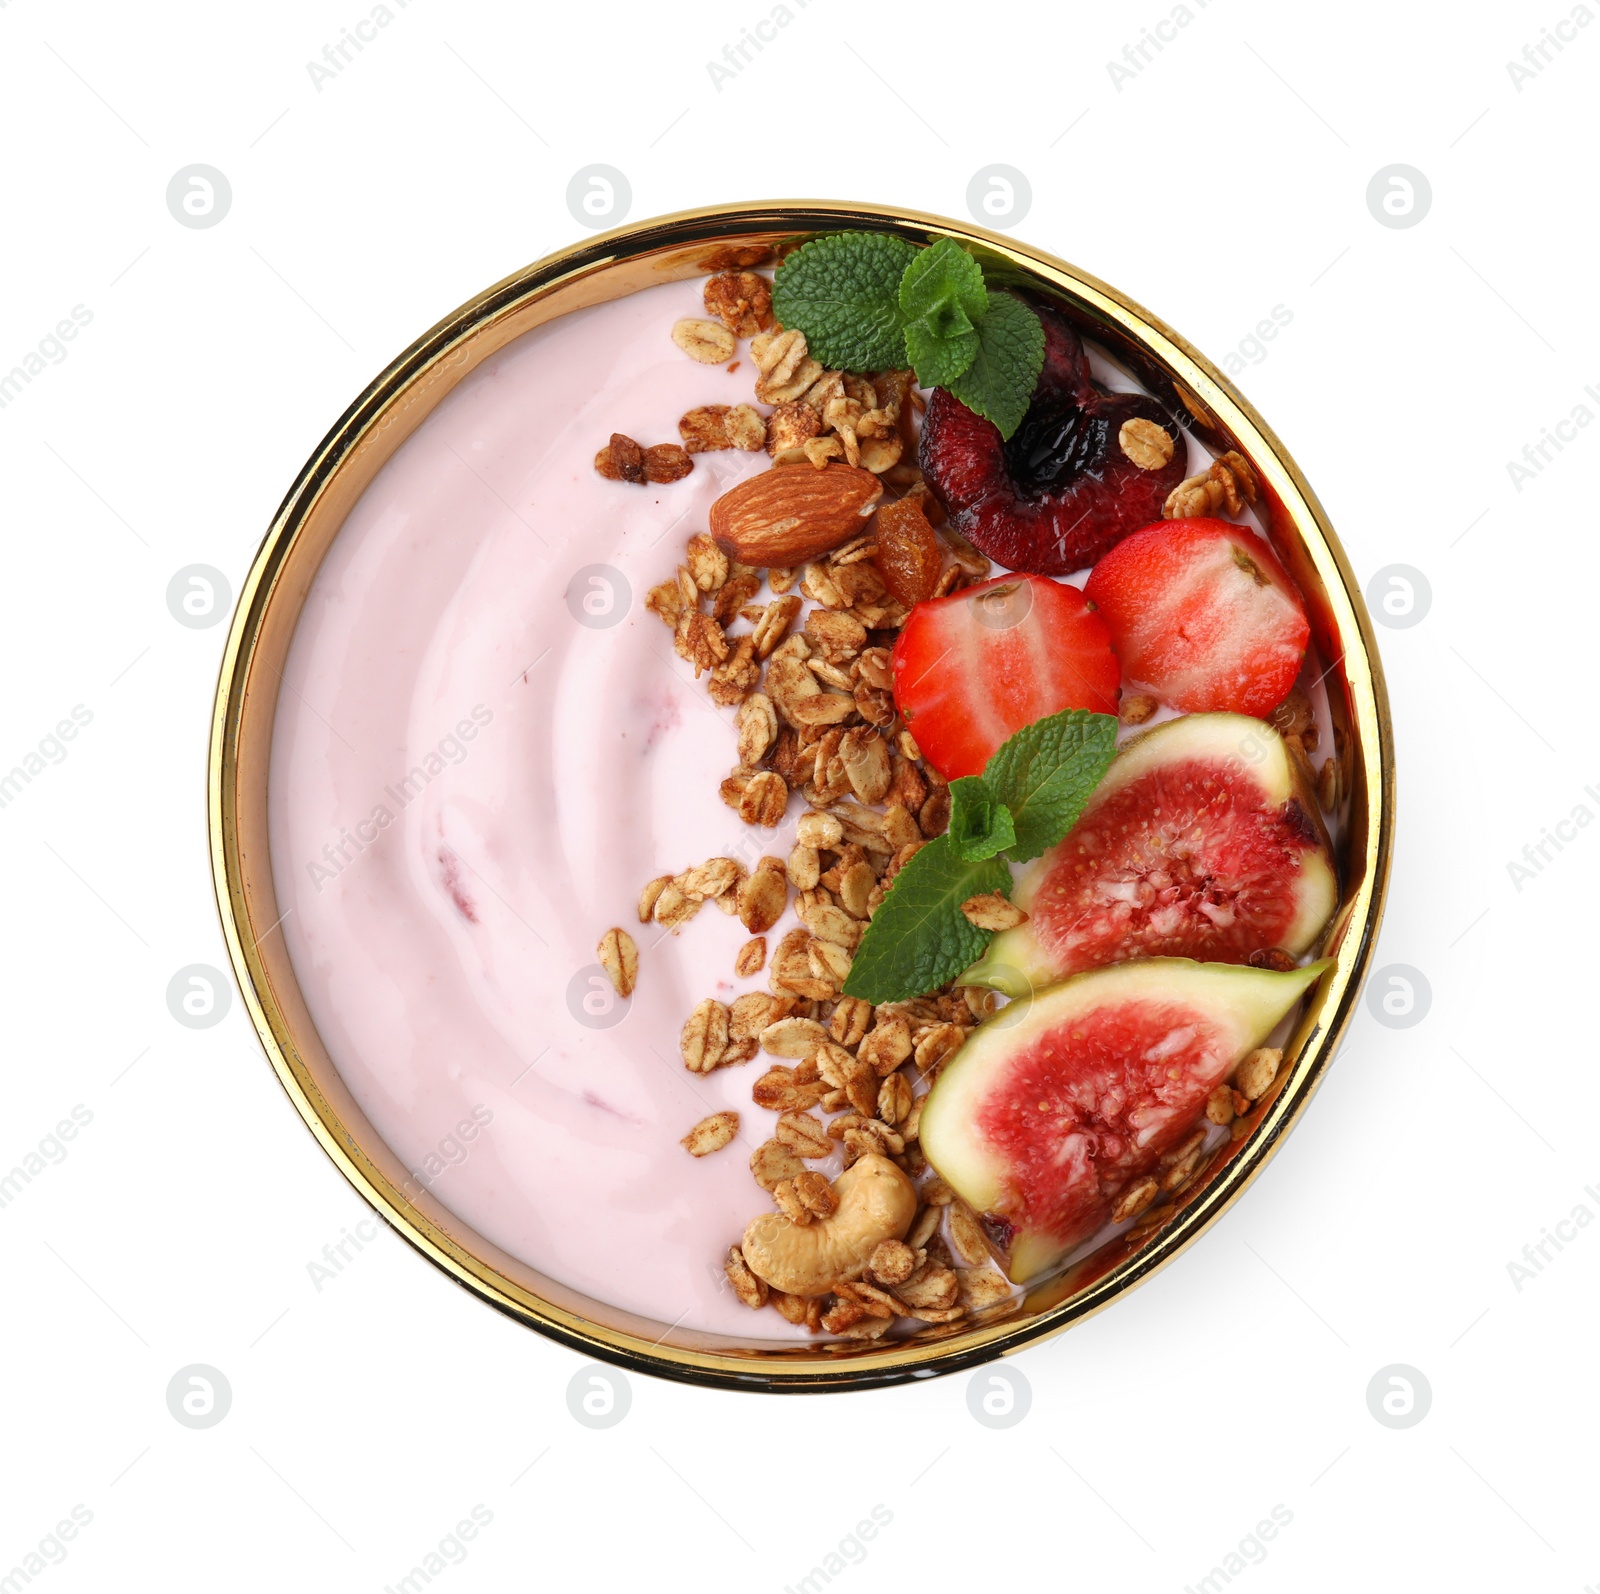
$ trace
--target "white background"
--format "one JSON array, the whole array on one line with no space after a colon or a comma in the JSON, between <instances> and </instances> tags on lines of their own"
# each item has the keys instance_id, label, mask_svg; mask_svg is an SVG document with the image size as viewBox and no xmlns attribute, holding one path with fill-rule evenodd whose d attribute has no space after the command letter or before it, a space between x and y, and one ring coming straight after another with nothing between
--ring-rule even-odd
<instances>
[{"instance_id":1,"label":"white background","mask_svg":"<svg viewBox=\"0 0 1600 1594\"><path fill-rule=\"evenodd\" d=\"M0 815L9 1001L0 1172L24 1157L79 1103L93 1120L1 1213L0 1577L80 1504L93 1520L39 1576L48 1588L383 1589L480 1504L493 1520L439 1579L448 1594L582 1577L612 1587L781 1589L802 1579L877 1504L893 1519L836 1584L948 1587L977 1580L1178 1591L1200 1580L1278 1504L1293 1520L1239 1576L1252 1590L1404 1587L1579 1589L1600 1577L1592 1495L1598 1231L1585 1227L1518 1289L1506 1265L1580 1203L1600 1215L1592 1002L1600 831L1586 829L1518 890L1506 865L1600 785L1583 692L1594 652L1595 426L1517 489L1506 467L1600 383L1594 316L1594 129L1600 26L1590 25L1518 88L1506 65L1568 6L1214 1L1120 87L1105 65L1170 11L1162 4L861 7L815 0L720 88L706 64L770 12L766 2L570 8L416 0L320 90L306 64L367 13L358 0L130 7L2 0L0 373L82 304L93 320L0 414L4 698L0 767L19 761L78 703L93 721ZM168 580L194 562L239 580L292 474L347 401L404 343L485 284L583 233L564 196L575 171L602 162L628 175L632 220L698 203L799 194L887 201L963 217L969 178L996 161L1028 175L1033 206L1016 233L1118 284L1220 361L1279 305L1293 320L1238 381L1307 470L1363 582L1393 563L1424 573L1433 599L1420 624L1380 630L1398 736L1401 822L1379 961L1422 971L1433 1005L1410 1029L1359 1016L1328 1082L1281 1157L1224 1222L1164 1275L1092 1322L1017 1359L1033 1391L1026 1419L994 1432L969 1416L965 1377L882 1394L770 1400L634 1380L627 1419L591 1432L566 1407L578 1357L491 1313L385 1233L318 1291L307 1264L367 1215L283 1098L238 1005L209 1031L176 1024L164 996L175 970L225 961L209 889L202 810L206 725L223 628L184 629L167 612ZM215 228L180 227L164 202L171 175L199 161L227 174L233 205ZM227 1418L199 1432L168 1415L167 1381L191 1362L220 1368L233 1390ZM1433 204L1413 228L1380 226L1364 197L1374 172L1400 161L1427 174ZM1368 1380L1393 1362L1421 1370L1433 1393L1425 1419L1395 1431L1369 1414Z\"/></svg>"}]
</instances>

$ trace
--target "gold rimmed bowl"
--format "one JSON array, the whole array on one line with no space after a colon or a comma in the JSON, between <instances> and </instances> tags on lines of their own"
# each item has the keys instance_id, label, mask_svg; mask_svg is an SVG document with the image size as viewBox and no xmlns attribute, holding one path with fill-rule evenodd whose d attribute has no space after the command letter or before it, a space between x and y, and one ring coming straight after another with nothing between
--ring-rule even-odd
<instances>
[{"instance_id":1,"label":"gold rimmed bowl","mask_svg":"<svg viewBox=\"0 0 1600 1594\"><path fill-rule=\"evenodd\" d=\"M1309 485L1270 429L1216 368L1166 325L1103 283L1062 261L985 230L915 212L811 201L698 209L611 231L536 262L463 305L402 353L352 404L305 465L277 513L246 578L227 641L214 711L209 766L209 827L215 889L232 963L264 1050L296 1109L350 1182L406 1241L488 1303L567 1346L632 1369L708 1386L789 1392L885 1385L960 1370L1037 1342L1108 1306L1192 1244L1252 1182L1310 1101L1351 1018L1381 916L1394 825L1391 722L1371 625L1348 563ZM1341 796L1340 904L1323 949L1335 964L1305 1005L1285 1046L1286 1066L1250 1134L1229 1144L1153 1223L1138 1226L1031 1288L997 1317L927 1327L908 1338L822 1344L741 1338L658 1323L573 1290L495 1246L417 1184L353 1099L313 1022L278 925L268 828L268 764L282 671L311 583L347 516L383 465L460 381L511 340L558 317L662 283L702 275L708 258L732 246L777 245L838 229L876 229L922 243L948 235L977 253L992 278L1046 297L1066 310L1090 345L1166 404L1214 453L1238 449L1255 468L1270 536L1305 597L1327 696Z\"/></svg>"}]
</instances>

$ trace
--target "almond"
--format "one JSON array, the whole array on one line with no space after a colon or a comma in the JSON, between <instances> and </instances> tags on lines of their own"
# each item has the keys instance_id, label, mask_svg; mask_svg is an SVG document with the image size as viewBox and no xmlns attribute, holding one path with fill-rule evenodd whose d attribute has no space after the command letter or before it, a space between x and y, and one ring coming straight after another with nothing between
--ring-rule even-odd
<instances>
[{"instance_id":1,"label":"almond","mask_svg":"<svg viewBox=\"0 0 1600 1594\"><path fill-rule=\"evenodd\" d=\"M713 504L708 518L714 541L741 561L757 567L793 567L828 552L860 533L881 496L883 484L870 472L843 464L830 464L824 468L779 466L742 481Z\"/></svg>"}]
</instances>

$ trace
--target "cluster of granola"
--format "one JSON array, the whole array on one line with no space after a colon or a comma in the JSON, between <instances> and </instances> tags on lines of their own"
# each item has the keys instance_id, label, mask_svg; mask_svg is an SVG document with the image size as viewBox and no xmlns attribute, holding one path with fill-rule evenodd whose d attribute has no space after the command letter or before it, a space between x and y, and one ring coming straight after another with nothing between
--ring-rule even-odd
<instances>
[{"instance_id":1,"label":"cluster of granola","mask_svg":"<svg viewBox=\"0 0 1600 1594\"><path fill-rule=\"evenodd\" d=\"M739 341L747 338L757 374L753 396L773 409L766 417L750 405L707 404L690 409L679 421L680 444L642 446L624 434L615 434L594 458L597 471L609 479L663 484L690 474L694 454L725 449L755 451L765 448L776 464L808 461L819 469L835 459L882 475L899 465L907 449L911 413L922 403L910 370L890 371L867 376L826 369L809 354L805 334L773 324L769 280L750 270L726 270L709 277L703 293L708 317L686 317L673 324L672 341L693 360L735 368Z\"/></svg>"},{"instance_id":2,"label":"cluster of granola","mask_svg":"<svg viewBox=\"0 0 1600 1594\"><path fill-rule=\"evenodd\" d=\"M1336 726L1334 755L1324 759L1320 766L1314 766L1311 757L1319 745L1320 735L1309 698L1297 684L1268 720L1279 732L1294 757L1302 763L1316 792L1319 805L1327 813L1335 812L1342 793L1343 739L1342 734Z\"/></svg>"},{"instance_id":3,"label":"cluster of granola","mask_svg":"<svg viewBox=\"0 0 1600 1594\"><path fill-rule=\"evenodd\" d=\"M735 763L719 795L747 824L770 831L785 821L793 792L806 802L788 857L762 856L752 869L724 856L651 881L640 892L638 919L678 933L707 902L738 918L752 937L739 950L733 972L746 979L766 969L768 991L700 1002L682 1025L680 1055L694 1074L774 1058L752 1087L753 1105L779 1114L771 1136L750 1157L751 1172L782 1221L800 1231L840 1222L840 1184L810 1164L884 1158L916 1186L911 1224L841 1267L820 1293L789 1293L765 1283L735 1244L725 1266L735 1295L752 1309L772 1305L790 1322L845 1339L877 1337L902 1318L947 1325L1012 1298L977 1218L927 1166L917 1139L925 1091L995 1000L990 991L950 986L919 999L877 1006L842 993L860 937L899 869L949 823L948 785L923 759L894 702L889 654L909 609L892 595L879 568L876 533L869 527L815 558L789 565L742 563L703 531L689 536L679 570L646 598L717 705L734 710ZM943 519L907 455L921 396L904 370L861 376L826 370L809 354L803 335L773 325L767 280L745 269L718 273L705 284L707 319L679 322L672 335L684 352L708 363L732 358L738 338L750 338L757 405L698 405L679 422L685 457L719 448L766 449L776 467L845 465L878 474L891 503L909 498L934 526ZM963 540L941 531L938 595L986 578L990 562ZM724 1110L695 1124L681 1142L692 1157L715 1155L739 1136L739 1114ZM614 929L601 941L602 962L621 989L637 977L631 936ZM799 922L768 952L767 937L792 905ZM1000 912L1000 905L974 899L972 915Z\"/></svg>"},{"instance_id":4,"label":"cluster of granola","mask_svg":"<svg viewBox=\"0 0 1600 1594\"><path fill-rule=\"evenodd\" d=\"M927 1169L916 1140L922 1094L995 1000L987 990L951 987L915 1001L874 1006L841 993L861 934L898 870L949 821L948 787L921 758L893 705L884 617L870 630L846 608L817 603L794 632L802 600L784 593L738 611L753 629L729 639L706 685L715 702L738 706L734 725L738 763L721 787L721 798L751 825L771 829L785 819L793 789L808 801L788 857L763 856L752 870L725 856L649 882L640 895L638 918L677 932L709 901L738 918L752 936L737 955L735 973L747 977L767 968L769 991L700 1002L683 1025L679 1048L686 1067L697 1074L749 1062L761 1051L778 1060L753 1084L753 1103L780 1114L773 1135L751 1156L751 1173L780 1211L800 1227L832 1215L831 1183L805 1163L839 1156L845 1169L866 1153L887 1157L926 1188L910 1233L826 1297L788 1296L761 1283L734 1247L727 1270L740 1299L753 1306L772 1304L792 1321L851 1338L886 1331L897 1315L944 1323L1009 1297L1009 1285L991 1268L978 1220ZM709 572L708 597L739 582L742 596L755 596L763 574L707 565L705 538L694 537L677 578L651 594L651 606L691 646L715 619L698 608L696 569ZM870 544L861 544L807 569L801 585L839 601L839 573L870 568ZM683 1142L692 1155L706 1155L729 1144L737 1133L737 1115L724 1112L695 1125ZM792 904L799 920L767 958L767 936Z\"/></svg>"}]
</instances>

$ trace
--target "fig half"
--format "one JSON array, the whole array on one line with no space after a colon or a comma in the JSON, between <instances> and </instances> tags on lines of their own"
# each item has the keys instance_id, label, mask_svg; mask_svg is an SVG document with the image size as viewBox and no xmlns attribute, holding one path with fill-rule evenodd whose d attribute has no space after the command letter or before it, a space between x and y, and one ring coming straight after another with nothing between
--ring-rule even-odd
<instances>
[{"instance_id":1,"label":"fig half","mask_svg":"<svg viewBox=\"0 0 1600 1594\"><path fill-rule=\"evenodd\" d=\"M1216 963L1246 964L1254 953L1277 950L1298 958L1312 947L1337 906L1337 882L1327 834L1303 768L1273 726L1248 716L1214 713L1183 716L1150 729L1123 747L1074 827L1056 846L1021 871L1012 900L1030 914L1026 923L997 936L960 983L989 986L1017 998L1076 972L1140 957L1181 957Z\"/></svg>"},{"instance_id":2,"label":"fig half","mask_svg":"<svg viewBox=\"0 0 1600 1594\"><path fill-rule=\"evenodd\" d=\"M922 1109L919 1141L930 1164L976 1212L1018 1284L1038 1275L1107 1223L1118 1196L1188 1137L1201 1120L1207 1097L1270 1032L1333 962L1327 959L1288 972L1170 959L1145 959L1082 973L1030 999L1010 1003L976 1029L938 1078Z\"/></svg>"}]
</instances>

